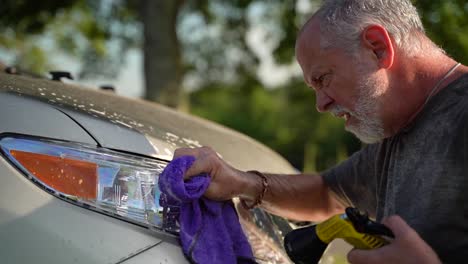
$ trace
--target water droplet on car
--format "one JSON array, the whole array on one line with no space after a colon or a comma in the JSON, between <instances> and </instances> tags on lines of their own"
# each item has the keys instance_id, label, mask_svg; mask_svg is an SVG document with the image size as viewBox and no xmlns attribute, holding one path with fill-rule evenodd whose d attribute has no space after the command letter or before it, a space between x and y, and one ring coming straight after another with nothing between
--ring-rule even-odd
<instances>
[{"instance_id":1,"label":"water droplet on car","mask_svg":"<svg viewBox=\"0 0 468 264\"><path fill-rule=\"evenodd\" d=\"M167 153L166 154L170 155L174 154L168 149L166 148L163 150Z\"/></svg>"},{"instance_id":2,"label":"water droplet on car","mask_svg":"<svg viewBox=\"0 0 468 264\"><path fill-rule=\"evenodd\" d=\"M104 111L99 111L95 109L89 109L89 111L102 115L106 115L106 112Z\"/></svg>"},{"instance_id":3,"label":"water droplet on car","mask_svg":"<svg viewBox=\"0 0 468 264\"><path fill-rule=\"evenodd\" d=\"M166 136L169 138L175 139L179 139L180 138L176 135L168 132L166 132Z\"/></svg>"}]
</instances>

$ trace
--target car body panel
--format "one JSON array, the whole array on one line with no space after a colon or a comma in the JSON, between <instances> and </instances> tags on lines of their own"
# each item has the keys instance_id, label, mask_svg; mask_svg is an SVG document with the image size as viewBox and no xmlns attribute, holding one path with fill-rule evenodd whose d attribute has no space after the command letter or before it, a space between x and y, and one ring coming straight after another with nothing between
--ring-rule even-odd
<instances>
[{"instance_id":1,"label":"car body panel","mask_svg":"<svg viewBox=\"0 0 468 264\"><path fill-rule=\"evenodd\" d=\"M172 244L164 242L158 244L131 258L126 259L126 260L120 263L125 264L138 264L159 263L163 264L170 263L189 263L184 256L180 254L180 248Z\"/></svg>"},{"instance_id":2,"label":"car body panel","mask_svg":"<svg viewBox=\"0 0 468 264\"><path fill-rule=\"evenodd\" d=\"M58 108L82 126L98 142L100 146L111 149L118 150L124 150L127 152L137 153L158 158L168 157L159 154L144 135L130 127L123 126L115 123L107 122L99 118L84 114L84 113L63 108Z\"/></svg>"},{"instance_id":3,"label":"car body panel","mask_svg":"<svg viewBox=\"0 0 468 264\"><path fill-rule=\"evenodd\" d=\"M84 130L72 120L62 113L49 105L34 99L9 93L0 93L0 104L2 108L0 112L0 133L13 133L31 135L85 143L92 145L97 145L97 142Z\"/></svg>"}]
</instances>

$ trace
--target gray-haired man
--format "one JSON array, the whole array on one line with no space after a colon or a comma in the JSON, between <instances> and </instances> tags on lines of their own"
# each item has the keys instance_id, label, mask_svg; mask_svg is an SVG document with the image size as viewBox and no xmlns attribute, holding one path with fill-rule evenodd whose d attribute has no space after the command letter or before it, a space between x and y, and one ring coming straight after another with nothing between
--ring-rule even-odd
<instances>
[{"instance_id":1,"label":"gray-haired man","mask_svg":"<svg viewBox=\"0 0 468 264\"><path fill-rule=\"evenodd\" d=\"M346 206L351 205L367 211L392 229L397 237L391 244L380 249L366 251L354 250L347 257L353 263L428 263L460 263L468 259L468 114L468 68L449 57L426 36L416 9L409 0L328 0L303 27L296 42L296 57L302 69L305 81L316 93L318 112L330 112L345 119L347 129L369 145L342 163L319 175L267 175L269 188L261 206L270 212L290 218L318 221L340 212ZM261 177L232 168L208 148L177 150L175 156L192 155L198 158L185 177L207 172L212 176L212 183L205 196L220 200L238 197L250 201L257 201L264 188Z\"/></svg>"}]
</instances>

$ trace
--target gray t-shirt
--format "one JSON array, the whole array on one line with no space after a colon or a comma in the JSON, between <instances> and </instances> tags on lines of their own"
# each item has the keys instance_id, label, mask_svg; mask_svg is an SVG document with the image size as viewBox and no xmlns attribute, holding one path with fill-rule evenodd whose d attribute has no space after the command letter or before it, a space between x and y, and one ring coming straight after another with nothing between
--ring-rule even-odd
<instances>
[{"instance_id":1,"label":"gray t-shirt","mask_svg":"<svg viewBox=\"0 0 468 264\"><path fill-rule=\"evenodd\" d=\"M393 137L385 139L380 143L369 145L339 165L323 173L324 180L339 199L347 206L353 206L367 211L379 221L384 217L396 214L402 216L436 252L444 263L468 263L468 74L465 74L435 95L418 115L412 124Z\"/></svg>"}]
</instances>

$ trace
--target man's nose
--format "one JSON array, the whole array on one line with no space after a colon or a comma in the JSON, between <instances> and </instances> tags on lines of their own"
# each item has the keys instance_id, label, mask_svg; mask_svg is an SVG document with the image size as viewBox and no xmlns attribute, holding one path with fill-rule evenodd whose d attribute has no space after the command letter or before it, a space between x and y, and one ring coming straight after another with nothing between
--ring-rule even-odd
<instances>
[{"instance_id":1,"label":"man's nose","mask_svg":"<svg viewBox=\"0 0 468 264\"><path fill-rule=\"evenodd\" d=\"M318 112L326 112L327 110L331 105L331 104L335 101L331 98L325 93L323 91L317 90L316 93L316 107Z\"/></svg>"}]
</instances>

